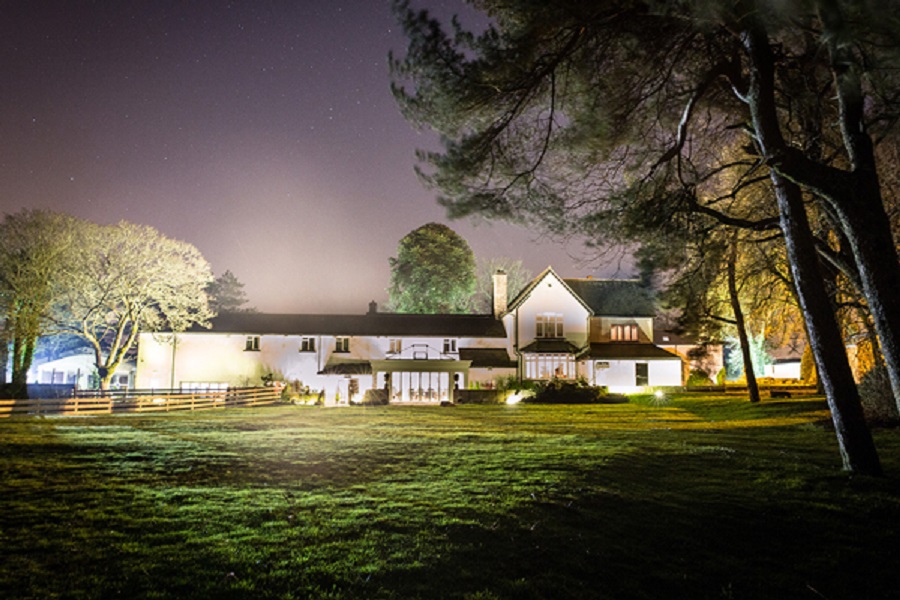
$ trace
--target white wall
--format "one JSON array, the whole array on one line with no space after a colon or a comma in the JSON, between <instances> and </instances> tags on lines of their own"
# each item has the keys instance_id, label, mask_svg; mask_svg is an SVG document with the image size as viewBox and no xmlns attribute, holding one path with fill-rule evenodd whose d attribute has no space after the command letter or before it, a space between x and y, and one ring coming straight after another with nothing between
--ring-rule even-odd
<instances>
[{"instance_id":1,"label":"white wall","mask_svg":"<svg viewBox=\"0 0 900 600\"><path fill-rule=\"evenodd\" d=\"M542 280L532 290L529 296L516 309L514 314L504 319L509 337L515 335L516 319L518 323L518 344L520 348L529 344L536 339L536 319L538 315L546 313L563 314L564 337L579 348L587 344L589 311L553 273L548 272Z\"/></svg>"},{"instance_id":2,"label":"white wall","mask_svg":"<svg viewBox=\"0 0 900 600\"><path fill-rule=\"evenodd\" d=\"M584 362L585 368L584 375L590 382L600 386L607 386L611 392L634 392L640 389L636 384L636 363L648 363L648 383L649 387L672 386L681 386L681 360L593 360ZM608 364L608 368L594 369L596 362L602 362Z\"/></svg>"},{"instance_id":3,"label":"white wall","mask_svg":"<svg viewBox=\"0 0 900 600\"><path fill-rule=\"evenodd\" d=\"M363 374L350 376L317 374L330 362L363 362L374 359L385 359L389 354L391 339L401 339L404 352L398 357L412 359L414 352L426 352L429 358L438 358L442 355L444 338L428 337L405 338L350 336L349 352L334 353L336 336L261 335L258 352L245 350L247 335L218 333L180 333L177 338L174 360L175 374L173 387L178 388L184 383L222 383L237 387L262 385L262 375L274 373L276 377L291 381L297 380L314 390L324 390L326 403L333 403L339 396L342 402L347 399L350 378L358 380L359 394L353 400L360 400L365 391L379 384L371 374ZM171 336L145 333L140 336L137 366L136 388L169 388L173 386L172 369L173 361ZM506 338L454 338L457 343L457 353L449 355L458 357L458 349L463 347L490 348L506 348ZM302 337L315 337L317 349L313 352L300 352Z\"/></svg>"}]
</instances>

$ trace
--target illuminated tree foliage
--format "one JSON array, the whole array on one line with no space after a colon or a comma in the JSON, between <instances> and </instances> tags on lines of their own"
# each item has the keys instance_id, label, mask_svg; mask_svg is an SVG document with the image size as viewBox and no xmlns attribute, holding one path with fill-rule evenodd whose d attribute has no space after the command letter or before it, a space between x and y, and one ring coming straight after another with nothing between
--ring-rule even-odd
<instances>
[{"instance_id":1,"label":"illuminated tree foliage","mask_svg":"<svg viewBox=\"0 0 900 600\"><path fill-rule=\"evenodd\" d=\"M805 203L813 199L832 218L871 312L896 396L900 400L900 268L881 196L872 138L893 134L900 89L895 69L900 43L900 0L866 3L820 0L797 2L674 0L666 2L562 0L554 3L523 0L476 0L472 4L489 15L492 26L477 36L454 24L448 34L438 23L401 1L395 6L410 42L405 57L392 60L396 95L407 118L442 134L443 152L420 152L422 179L439 190L451 215L479 214L522 221L556 231L577 231L610 241L636 241L627 219L663 223L687 212L713 215L722 223L758 230L781 227L790 271L833 419L844 466L855 472L878 474L881 469L861 408L823 277ZM727 171L735 182L767 186L775 217L753 218L728 213L730 197L706 193L705 188ZM740 156L720 152L732 146L744 149Z\"/></svg>"},{"instance_id":2,"label":"illuminated tree foliage","mask_svg":"<svg viewBox=\"0 0 900 600\"><path fill-rule=\"evenodd\" d=\"M107 389L112 375L134 345L140 331L182 331L195 324L205 325L210 315L205 288L212 279L211 269L198 250L188 243L167 238L152 227L123 222L110 226L88 224L84 226L68 284L58 303L60 324L68 331L84 338L92 346L102 389Z\"/></svg>"},{"instance_id":3,"label":"illuminated tree foliage","mask_svg":"<svg viewBox=\"0 0 900 600\"><path fill-rule=\"evenodd\" d=\"M405 313L464 313L470 311L476 284L475 263L474 255L466 240L444 224L430 223L413 230L399 241L397 257L389 258L391 270L391 284L388 289L390 310Z\"/></svg>"},{"instance_id":4,"label":"illuminated tree foliage","mask_svg":"<svg viewBox=\"0 0 900 600\"><path fill-rule=\"evenodd\" d=\"M9 393L18 398L27 398L27 373L30 368L38 338L51 328L51 313L54 299L69 278L71 253L78 221L65 215L39 210L25 210L5 217L0 227L0 305L5 320L3 346L11 349L2 366L5 375L7 363L11 358L11 379Z\"/></svg>"}]
</instances>

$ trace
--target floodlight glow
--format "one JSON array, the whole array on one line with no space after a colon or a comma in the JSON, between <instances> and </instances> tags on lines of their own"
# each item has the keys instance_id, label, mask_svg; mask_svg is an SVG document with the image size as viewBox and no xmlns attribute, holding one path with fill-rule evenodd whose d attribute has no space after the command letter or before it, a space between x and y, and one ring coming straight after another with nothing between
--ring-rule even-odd
<instances>
[{"instance_id":1,"label":"floodlight glow","mask_svg":"<svg viewBox=\"0 0 900 600\"><path fill-rule=\"evenodd\" d=\"M654 394L657 399L662 399L664 396L664 392L661 390L657 390Z\"/></svg>"},{"instance_id":2,"label":"floodlight glow","mask_svg":"<svg viewBox=\"0 0 900 600\"><path fill-rule=\"evenodd\" d=\"M507 397L506 402L507 405L513 405L517 404L521 401L523 397L521 393L513 393Z\"/></svg>"}]
</instances>

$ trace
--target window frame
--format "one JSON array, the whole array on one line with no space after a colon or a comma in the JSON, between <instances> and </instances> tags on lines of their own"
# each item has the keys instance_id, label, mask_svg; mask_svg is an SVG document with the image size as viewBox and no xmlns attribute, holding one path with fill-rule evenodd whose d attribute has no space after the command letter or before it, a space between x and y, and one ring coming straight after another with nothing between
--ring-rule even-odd
<instances>
[{"instance_id":1,"label":"window frame","mask_svg":"<svg viewBox=\"0 0 900 600\"><path fill-rule=\"evenodd\" d=\"M299 352L316 352L316 338L313 336L301 336L301 342Z\"/></svg>"},{"instance_id":2,"label":"window frame","mask_svg":"<svg viewBox=\"0 0 900 600\"><path fill-rule=\"evenodd\" d=\"M335 342L334 353L350 353L350 336L335 336Z\"/></svg>"},{"instance_id":3,"label":"window frame","mask_svg":"<svg viewBox=\"0 0 900 600\"><path fill-rule=\"evenodd\" d=\"M245 346L244 351L259 352L261 347L260 336L256 335L248 335L245 339Z\"/></svg>"},{"instance_id":4,"label":"window frame","mask_svg":"<svg viewBox=\"0 0 900 600\"><path fill-rule=\"evenodd\" d=\"M633 323L629 323L625 324L614 324L610 326L610 340L614 342L637 342L640 338L640 333L638 325Z\"/></svg>"},{"instance_id":5,"label":"window frame","mask_svg":"<svg viewBox=\"0 0 900 600\"><path fill-rule=\"evenodd\" d=\"M535 338L544 339L560 339L565 337L564 318L561 313L541 313L535 316Z\"/></svg>"}]
</instances>

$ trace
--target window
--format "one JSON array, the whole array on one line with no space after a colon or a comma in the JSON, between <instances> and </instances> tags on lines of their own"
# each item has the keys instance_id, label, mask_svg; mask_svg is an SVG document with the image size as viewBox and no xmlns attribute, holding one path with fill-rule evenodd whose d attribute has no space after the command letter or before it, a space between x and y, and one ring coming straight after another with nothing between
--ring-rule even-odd
<instances>
[{"instance_id":1,"label":"window","mask_svg":"<svg viewBox=\"0 0 900 600\"><path fill-rule=\"evenodd\" d=\"M335 340L335 352L345 353L350 351L350 337L336 337Z\"/></svg>"},{"instance_id":2,"label":"window","mask_svg":"<svg viewBox=\"0 0 900 600\"><path fill-rule=\"evenodd\" d=\"M389 354L397 354L401 353L402 349L402 339L389 339Z\"/></svg>"},{"instance_id":3,"label":"window","mask_svg":"<svg viewBox=\"0 0 900 600\"><path fill-rule=\"evenodd\" d=\"M636 376L635 383L636 386L645 386L649 385L649 376L648 363L635 363L635 372Z\"/></svg>"},{"instance_id":4,"label":"window","mask_svg":"<svg viewBox=\"0 0 900 600\"><path fill-rule=\"evenodd\" d=\"M536 316L536 338L560 338L564 337L563 322L563 315L547 313Z\"/></svg>"},{"instance_id":5,"label":"window","mask_svg":"<svg viewBox=\"0 0 900 600\"><path fill-rule=\"evenodd\" d=\"M443 353L447 354L450 353L457 353L457 339L444 339L443 346Z\"/></svg>"},{"instance_id":6,"label":"window","mask_svg":"<svg viewBox=\"0 0 900 600\"><path fill-rule=\"evenodd\" d=\"M300 352L313 352L316 350L315 337L303 337L301 340Z\"/></svg>"},{"instance_id":7,"label":"window","mask_svg":"<svg viewBox=\"0 0 900 600\"><path fill-rule=\"evenodd\" d=\"M536 380L540 379L544 380L553 379L571 379L575 377L575 360L573 355L560 353L544 353L540 354L527 354L524 356L525 362L525 378Z\"/></svg>"},{"instance_id":8,"label":"window","mask_svg":"<svg viewBox=\"0 0 900 600\"><path fill-rule=\"evenodd\" d=\"M260 351L260 336L247 336L245 343L245 351Z\"/></svg>"},{"instance_id":9,"label":"window","mask_svg":"<svg viewBox=\"0 0 900 600\"><path fill-rule=\"evenodd\" d=\"M637 324L628 324L626 325L612 325L610 331L610 339L613 341L638 341L639 337L639 330Z\"/></svg>"}]
</instances>

